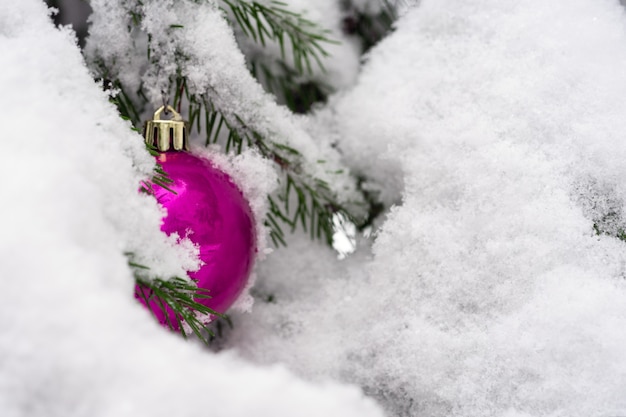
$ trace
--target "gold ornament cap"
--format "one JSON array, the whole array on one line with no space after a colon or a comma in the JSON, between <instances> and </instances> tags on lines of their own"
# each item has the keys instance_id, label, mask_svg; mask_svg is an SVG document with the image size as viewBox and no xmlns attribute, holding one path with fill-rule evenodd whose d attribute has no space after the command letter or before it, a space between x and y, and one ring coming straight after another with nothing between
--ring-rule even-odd
<instances>
[{"instance_id":1,"label":"gold ornament cap","mask_svg":"<svg viewBox=\"0 0 626 417\"><path fill-rule=\"evenodd\" d=\"M154 147L161 152L165 152L169 150L174 150L179 151L184 150L188 150L187 123L182 119L181 115L177 112L169 105L161 107L155 111L153 119L145 122L144 127L144 137L147 144ZM168 120L161 120L161 115L163 112L172 114L172 119Z\"/></svg>"}]
</instances>

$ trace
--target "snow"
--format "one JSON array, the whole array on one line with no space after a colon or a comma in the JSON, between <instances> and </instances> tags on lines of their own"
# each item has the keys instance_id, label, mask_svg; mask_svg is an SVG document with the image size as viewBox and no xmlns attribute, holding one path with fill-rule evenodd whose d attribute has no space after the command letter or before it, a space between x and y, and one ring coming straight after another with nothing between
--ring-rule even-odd
<instances>
[{"instance_id":1,"label":"snow","mask_svg":"<svg viewBox=\"0 0 626 417\"><path fill-rule=\"evenodd\" d=\"M233 32L214 3L208 2L151 0L142 2L139 10L144 17L141 23L142 33L130 25L130 12L138 12L127 2L112 0L95 0L90 3L94 12L86 49L88 60L95 69L103 59L112 69L111 77L126 74L121 80L128 91L134 91L142 82L152 105L156 108L168 100L169 76L176 73L176 66L180 65L182 75L187 76L187 85L191 93L206 97L232 122L236 115L242 117L243 124L275 142L298 150L303 156L303 168L313 176L326 182L338 195L341 203L360 202L355 182L343 168L340 156L333 147L331 137L312 137L305 129L306 123L275 102L274 97L264 92L245 66L245 57L237 46ZM141 62L136 56L146 57L146 46L151 48L150 62ZM145 44L146 33L150 34L149 44Z\"/></svg>"},{"instance_id":2,"label":"snow","mask_svg":"<svg viewBox=\"0 0 626 417\"><path fill-rule=\"evenodd\" d=\"M626 252L622 241L594 233L594 223L607 232L624 230L625 124L626 18L618 2L577 0L565 2L480 0L472 1L424 1L398 21L395 32L372 51L354 89L338 95L314 117L337 137L347 163L356 171L368 176L387 204L395 203L377 234L370 257L366 241L356 255L333 265L331 253L313 249L300 237L294 237L289 248L272 256L260 271L259 298L271 293L273 303L257 303L254 315L237 317L240 323L226 346L262 363L282 362L309 378L332 375L341 380L359 383L394 416L609 416L626 414L626 315L624 270Z\"/></svg>"},{"instance_id":3,"label":"snow","mask_svg":"<svg viewBox=\"0 0 626 417\"><path fill-rule=\"evenodd\" d=\"M347 77L342 91L312 116L294 117L273 102L248 75L233 36L211 3L145 1L146 28L156 33L182 21L185 27L152 40L163 45L155 57L166 67L177 58L172 51L185 45L190 58L184 69L199 91L217 91L225 112L236 108L256 127L305 152L313 171L318 157L340 167L342 158L354 172L368 176L368 185L391 208L376 223L375 239L358 238L357 251L340 262L335 252L296 234L258 266L252 314L234 313L235 327L212 353L161 330L132 298L133 280L122 252L133 251L162 274L194 268L193 252L158 233L160 211L150 199L137 193L136 185L153 167L137 136L118 117L88 73L68 30L53 30L39 1L2 2L0 14L0 89L10 106L2 112L4 133L3 196L0 242L0 271L3 281L0 329L0 407L3 416L74 416L197 415L226 416L381 416L376 400L390 416L560 416L577 417L626 415L626 244L613 236L626 229L624 206L626 199L626 116L626 15L617 0L424 0L404 13L391 34L370 52L357 79ZM97 57L108 60L129 85L162 80L142 62L148 39L126 29L127 1L93 0L94 16L88 52L92 65ZM211 156L241 184L256 213L266 209L261 197L275 186L276 174L252 152L237 158ZM324 10L335 6L326 1L311 10L311 17ZM375 3L365 0L354 3L365 11ZM343 179L334 186L351 188ZM160 105L158 89L152 99ZM341 153L329 146L335 140Z\"/></svg>"},{"instance_id":4,"label":"snow","mask_svg":"<svg viewBox=\"0 0 626 417\"><path fill-rule=\"evenodd\" d=\"M3 417L139 416L320 416L382 416L379 408L356 388L329 382L312 384L300 380L282 366L261 367L244 362L231 354L212 354L163 330L133 298L133 279L123 252L133 251L159 274L181 272L195 264L194 255L159 232L161 213L153 200L137 192L139 181L152 171L153 160L145 151L141 140L119 116L98 84L92 81L70 31L54 29L43 3L33 0L15 2L2 1L0 9L0 88L8 105L2 112L4 162L1 166L3 203L0 221L0 274L3 286L0 305L0 412Z\"/></svg>"}]
</instances>

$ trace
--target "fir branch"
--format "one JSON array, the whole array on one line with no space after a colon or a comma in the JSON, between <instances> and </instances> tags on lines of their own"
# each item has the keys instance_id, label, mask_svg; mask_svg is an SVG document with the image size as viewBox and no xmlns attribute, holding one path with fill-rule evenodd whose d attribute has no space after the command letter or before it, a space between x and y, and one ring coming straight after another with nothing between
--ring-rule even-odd
<instances>
[{"instance_id":1,"label":"fir branch","mask_svg":"<svg viewBox=\"0 0 626 417\"><path fill-rule=\"evenodd\" d=\"M277 164L284 175L284 190L275 197L269 196L270 209L266 216L264 223L270 230L270 237L275 246L285 246L284 232L280 223L286 224L293 231L300 227L309 233L312 239L320 239L332 245L334 231L333 218L334 214L341 214L358 225L362 222L351 214L351 210L339 203L327 183L304 172L302 168L303 158L299 151L283 144L273 141L246 124L240 116L227 116L208 99L190 93L183 79L176 80L176 86L182 93L176 95L174 106L180 105L183 100L189 104L189 123L201 134L204 127L206 145L221 143L227 151L238 154L248 147L256 149L261 155ZM203 113L204 117L199 116Z\"/></svg>"},{"instance_id":2,"label":"fir branch","mask_svg":"<svg viewBox=\"0 0 626 417\"><path fill-rule=\"evenodd\" d=\"M110 102L116 106L121 119L131 122L131 130L141 134L140 130L137 126L140 118L139 113L132 101L118 82L113 88L110 84L108 88L114 90L115 94L110 96ZM153 194L152 185L153 183L176 195L176 192L168 186L174 182L158 162L156 162L151 179L143 181L141 185L141 191ZM157 148L153 145L144 142L148 152L154 157L159 155Z\"/></svg>"},{"instance_id":3,"label":"fir branch","mask_svg":"<svg viewBox=\"0 0 626 417\"><path fill-rule=\"evenodd\" d=\"M174 183L174 180L171 179L169 175L162 167L157 161L156 163L153 175L149 181L144 181L142 185L142 191L148 192L149 194L153 194L152 184L155 184L173 194L177 194L176 191L169 187L169 185ZM153 157L157 157L159 154L157 147L151 144L145 143L146 149Z\"/></svg>"},{"instance_id":4,"label":"fir branch","mask_svg":"<svg viewBox=\"0 0 626 417\"><path fill-rule=\"evenodd\" d=\"M227 152L240 153L247 147L255 148L262 156L276 163L284 174L285 189L276 197L268 196L270 208L263 223L270 229L270 238L275 246L286 246L285 235L280 223L286 223L292 232L300 227L309 233L312 239L321 239L331 246L334 232L333 219L334 214L341 214L356 224L360 223L347 208L338 203L328 184L303 172L302 167L302 156L299 151L283 144L270 140L246 124L241 117L236 115L228 117L219 110L209 99L191 94L183 77L178 77L175 82L174 107L179 109L186 101L190 128L196 129L200 134L204 128L206 137L205 144L209 145L221 142ZM111 101L117 105L121 118L132 121L138 117L138 113L132 101L120 86L119 93ZM174 193L169 186L173 181L157 162L151 179L143 182L142 190L152 194L152 183ZM146 144L147 150L154 156L158 155L157 149L153 146ZM295 205L289 204L293 200Z\"/></svg>"},{"instance_id":5,"label":"fir branch","mask_svg":"<svg viewBox=\"0 0 626 417\"><path fill-rule=\"evenodd\" d=\"M220 143L226 151L238 154L248 147L254 148L264 157L276 163L284 174L285 189L270 202L270 210L264 222L270 229L270 237L275 245L285 245L285 239L281 224L286 224L292 230L301 227L310 233L311 237L321 239L331 244L334 232L332 218L335 213L343 213L345 217L353 219L348 209L339 204L335 195L330 190L327 184L303 172L303 156L296 150L272 140L246 124L239 115L222 112L207 95L190 94L186 80L182 75L180 63L186 59L182 52L178 52L180 60L176 75L172 74L170 90L174 89L174 108L180 109L185 104L190 131L194 129L206 135L206 145ZM321 58L327 55L323 45L334 42L326 36L328 32L319 29L317 25L297 13L287 10L284 3L272 0L264 3L236 0L224 0L242 31L263 45L268 40L273 40L281 46L282 58L286 57L285 44L291 42L295 71L287 66L291 70L283 80L283 87L293 87L298 90L295 79L306 71L312 72L312 62L317 62L322 67ZM146 103L141 90L131 99L118 82L119 94L116 103L122 117L132 121L137 126L140 122L137 107L133 105L133 99ZM143 190L151 192L151 185L155 184L167 189L171 180L158 165L151 180L144 183ZM133 16L133 23L141 22L142 16L139 8ZM157 58L152 57L149 40L147 53L151 62ZM168 31L180 30L179 24L168 27ZM290 208L291 198L294 202Z\"/></svg>"},{"instance_id":6,"label":"fir branch","mask_svg":"<svg viewBox=\"0 0 626 417\"><path fill-rule=\"evenodd\" d=\"M140 132L140 130L137 126L141 123L139 111L132 100L126 92L120 82L118 81L113 82L109 80L103 80L103 86L106 92L107 90L110 96L109 101L117 107L120 117L124 120L130 121L132 125L131 130L136 132Z\"/></svg>"},{"instance_id":7,"label":"fir branch","mask_svg":"<svg viewBox=\"0 0 626 417\"><path fill-rule=\"evenodd\" d=\"M234 0L222 0L230 9L230 15L236 22L243 33L250 38L264 46L267 40L272 40L280 46L282 60L286 58L285 46L286 40L290 41L294 65L297 72L301 74L313 72L312 61L316 63L320 69L325 70L321 59L329 55L322 45L338 43L328 37L329 31L320 29L317 24L305 18L302 14L291 11L286 8L287 4L281 1L269 0L267 5L256 1Z\"/></svg>"},{"instance_id":8,"label":"fir branch","mask_svg":"<svg viewBox=\"0 0 626 417\"><path fill-rule=\"evenodd\" d=\"M208 344L215 336L211 330L206 328L207 319L211 316L226 318L226 316L204 305L199 301L211 298L206 290L198 287L193 283L176 276L166 280L159 278L149 278L146 272L149 268L133 261L134 254L126 253L128 264L133 270L133 274L137 285L135 293L146 305L150 310L154 304L161 310L165 318L165 323L171 330L179 331L185 339L190 335L185 332L185 327L189 328L199 339ZM172 321L172 314L175 321Z\"/></svg>"}]
</instances>

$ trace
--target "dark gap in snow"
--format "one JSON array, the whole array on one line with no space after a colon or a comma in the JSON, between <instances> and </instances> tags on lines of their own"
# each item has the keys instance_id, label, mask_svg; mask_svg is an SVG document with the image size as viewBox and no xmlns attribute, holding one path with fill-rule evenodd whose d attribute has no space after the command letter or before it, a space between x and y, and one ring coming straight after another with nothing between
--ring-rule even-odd
<instances>
[{"instance_id":1,"label":"dark gap in snow","mask_svg":"<svg viewBox=\"0 0 626 417\"><path fill-rule=\"evenodd\" d=\"M85 45L85 42L88 31L88 25L87 20L92 11L89 3L83 0L46 0L46 4L50 7L56 8L60 11L52 16L55 25L71 25L76 33L79 44L82 49Z\"/></svg>"}]
</instances>

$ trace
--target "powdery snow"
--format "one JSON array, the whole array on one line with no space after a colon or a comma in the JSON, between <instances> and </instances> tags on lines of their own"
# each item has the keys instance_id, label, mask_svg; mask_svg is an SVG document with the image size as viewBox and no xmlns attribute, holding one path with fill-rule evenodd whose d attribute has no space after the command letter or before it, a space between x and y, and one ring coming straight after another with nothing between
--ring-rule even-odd
<instances>
[{"instance_id":1,"label":"powdery snow","mask_svg":"<svg viewBox=\"0 0 626 417\"><path fill-rule=\"evenodd\" d=\"M161 214L153 200L137 192L139 180L151 171L153 162L144 150L139 136L131 132L88 72L69 32L54 29L43 3L35 0L2 1L0 12L0 89L8 106L2 112L4 162L1 166L3 203L0 230L0 273L3 285L0 308L0 413L3 417L140 416L321 416L382 416L374 401L364 398L359 389L329 382L315 385L299 380L281 366L257 367L227 354L214 355L167 332L133 298L134 281L122 252L133 250L161 275L195 265L193 254L169 240L158 231Z\"/></svg>"},{"instance_id":2,"label":"powdery snow","mask_svg":"<svg viewBox=\"0 0 626 417\"><path fill-rule=\"evenodd\" d=\"M307 119L291 118L247 78L232 36L210 5L162 2L186 21L178 36L186 36L198 61L193 71L212 61L219 64L212 74L231 104L281 137L294 130L293 144L312 158L322 154L338 164L338 156L326 145L315 147L308 132L336 140L350 168L369 177L369 187L394 206L386 215L373 243L362 239L355 254L340 262L332 251L297 234L259 266L253 314L235 314L236 327L221 344L227 352L215 354L183 342L159 328L132 298L132 278L121 252L134 249L148 260L162 253L171 254L157 267L166 272L193 265L193 257L158 234L159 211L150 200L137 194L135 184L151 170L151 160L88 75L67 33L53 30L42 5L33 0L3 3L0 15L0 87L11 106L3 112L5 148L3 195L16 197L3 205L0 270L5 284L0 307L0 408L5 416L133 416L137 415L286 416L379 416L381 411L353 387L304 383L282 368L266 368L267 363L280 363L317 384L330 378L359 385L386 408L388 416L560 416L577 417L626 415L626 248L624 242L595 230L615 234L625 229L626 162L626 15L616 0L425 0L402 16L394 32L371 52L354 87L334 97L327 107ZM275 177L250 154L237 161L220 160L251 195L261 196ZM124 47L111 46L111 57L124 55L142 36L120 34ZM194 39L194 33L216 36L223 48L213 52ZM96 30L104 46L116 32L114 25ZM121 7L122 2L93 0L94 8ZM269 182L253 187L245 178L266 174ZM129 83L141 81L141 73L129 71ZM136 71L140 62L118 61ZM258 363L259 367L242 362L235 353Z\"/></svg>"},{"instance_id":3,"label":"powdery snow","mask_svg":"<svg viewBox=\"0 0 626 417\"><path fill-rule=\"evenodd\" d=\"M258 303L254 315L237 318L244 322L231 337L229 346L261 362L282 362L312 378L329 375L362 385L395 416L614 416L626 414L626 284L625 280L626 245L613 237L595 234L594 224L607 233L623 230L626 166L626 116L626 16L617 1L579 0L570 1L436 0L423 2L398 21L396 31L372 51L355 88L338 96L315 117L338 136L345 158L356 171L370 176L372 189L380 188L384 201L399 203L389 213L376 239L370 261L365 244L357 256L333 265L328 254L302 249L309 246L296 236L290 248L273 256L261 272L259 296L273 295L273 303Z\"/></svg>"}]
</instances>

